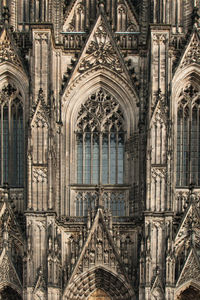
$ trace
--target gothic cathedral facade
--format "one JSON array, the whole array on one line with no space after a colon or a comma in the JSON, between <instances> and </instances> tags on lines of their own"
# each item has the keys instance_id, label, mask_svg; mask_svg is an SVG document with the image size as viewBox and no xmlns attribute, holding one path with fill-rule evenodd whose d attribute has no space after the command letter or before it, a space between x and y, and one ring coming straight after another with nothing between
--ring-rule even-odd
<instances>
[{"instance_id":1,"label":"gothic cathedral facade","mask_svg":"<svg viewBox=\"0 0 200 300\"><path fill-rule=\"evenodd\" d=\"M174 300L200 299L200 0L186 0L2 0L0 6L0 299L11 300Z\"/></svg>"}]
</instances>

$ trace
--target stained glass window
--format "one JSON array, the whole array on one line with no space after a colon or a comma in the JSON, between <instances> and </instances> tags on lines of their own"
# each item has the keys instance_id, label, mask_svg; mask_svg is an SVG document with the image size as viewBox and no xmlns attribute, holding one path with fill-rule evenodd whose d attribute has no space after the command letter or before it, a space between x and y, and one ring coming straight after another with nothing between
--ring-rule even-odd
<instances>
[{"instance_id":1,"label":"stained glass window","mask_svg":"<svg viewBox=\"0 0 200 300\"><path fill-rule=\"evenodd\" d=\"M99 89L96 93L92 94L86 102L82 105L77 122L77 184L123 184L124 180L124 138L125 134L124 129L124 118L119 105L113 97L103 89Z\"/></svg>"},{"instance_id":2,"label":"stained glass window","mask_svg":"<svg viewBox=\"0 0 200 300\"><path fill-rule=\"evenodd\" d=\"M178 105L177 118L177 157L176 178L176 182L177 186L187 186L192 183L198 187L200 184L200 96L198 90L191 85L185 87L181 93Z\"/></svg>"},{"instance_id":3,"label":"stained glass window","mask_svg":"<svg viewBox=\"0 0 200 300\"><path fill-rule=\"evenodd\" d=\"M16 88L9 84L2 89L0 96L1 100L0 113L0 132L1 136L0 143L0 164L1 170L0 181L0 185L7 183L11 186L18 187L23 186L24 178L24 135L23 114L23 110L21 96L20 92Z\"/></svg>"}]
</instances>

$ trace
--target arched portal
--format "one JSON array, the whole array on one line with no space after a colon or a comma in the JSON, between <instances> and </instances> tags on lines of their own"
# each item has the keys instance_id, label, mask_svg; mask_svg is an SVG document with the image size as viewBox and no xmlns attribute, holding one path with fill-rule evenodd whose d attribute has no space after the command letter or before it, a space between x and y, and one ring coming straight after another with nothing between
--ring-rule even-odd
<instances>
[{"instance_id":1,"label":"arched portal","mask_svg":"<svg viewBox=\"0 0 200 300\"><path fill-rule=\"evenodd\" d=\"M190 299L195 300L199 300L200 298L200 290L195 287L191 285L189 287L184 290L178 295L177 300L188 300Z\"/></svg>"},{"instance_id":2,"label":"arched portal","mask_svg":"<svg viewBox=\"0 0 200 300\"><path fill-rule=\"evenodd\" d=\"M89 296L88 300L111 300L111 299L106 292L101 289L98 289L92 293L93 294Z\"/></svg>"},{"instance_id":3,"label":"arched portal","mask_svg":"<svg viewBox=\"0 0 200 300\"><path fill-rule=\"evenodd\" d=\"M0 300L2 299L3 300L22 300L21 296L14 290L11 287L7 286L3 288L0 292Z\"/></svg>"},{"instance_id":4,"label":"arched portal","mask_svg":"<svg viewBox=\"0 0 200 300\"><path fill-rule=\"evenodd\" d=\"M132 288L128 282L122 277L111 272L101 267L91 269L87 272L82 273L69 283L64 292L63 299L65 300L70 299L77 300L81 299L94 300L135 300L134 292ZM95 293L99 293L104 291L104 296L105 298L98 298L96 294L96 298L89 298L95 296Z\"/></svg>"}]
</instances>

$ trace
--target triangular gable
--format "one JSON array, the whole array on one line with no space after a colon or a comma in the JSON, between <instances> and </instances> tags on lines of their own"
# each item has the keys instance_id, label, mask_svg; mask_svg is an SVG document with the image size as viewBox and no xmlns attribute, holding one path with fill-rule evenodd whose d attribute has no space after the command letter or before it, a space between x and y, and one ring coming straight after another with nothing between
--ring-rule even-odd
<instances>
[{"instance_id":1,"label":"triangular gable","mask_svg":"<svg viewBox=\"0 0 200 300\"><path fill-rule=\"evenodd\" d=\"M200 38L198 33L196 29L195 29L191 35L191 36L188 43L187 44L185 50L182 55L180 61L176 70L176 73L179 69L180 70L189 65L194 64L200 64Z\"/></svg>"},{"instance_id":2,"label":"triangular gable","mask_svg":"<svg viewBox=\"0 0 200 300\"><path fill-rule=\"evenodd\" d=\"M68 84L69 84L77 77L90 69L96 68L100 68L104 67L114 72L123 77L132 84L133 84L123 59L113 38L108 24L105 17L102 12L98 18L82 52L72 74Z\"/></svg>"},{"instance_id":3,"label":"triangular gable","mask_svg":"<svg viewBox=\"0 0 200 300\"><path fill-rule=\"evenodd\" d=\"M9 285L9 283L21 289L22 287L22 285L17 273L11 259L8 254L7 254L5 249L3 249L3 250L0 257L0 280L1 284Z\"/></svg>"},{"instance_id":4,"label":"triangular gable","mask_svg":"<svg viewBox=\"0 0 200 300\"><path fill-rule=\"evenodd\" d=\"M156 102L155 107L153 107L152 111L151 122L155 120L155 118L157 119L161 119L166 125L167 121L167 110L163 103L161 99L158 99L157 104Z\"/></svg>"},{"instance_id":5,"label":"triangular gable","mask_svg":"<svg viewBox=\"0 0 200 300\"><path fill-rule=\"evenodd\" d=\"M37 103L35 104L33 104L32 110L32 114L31 119L32 117L31 123L31 127L38 126L41 124L46 125L47 128L49 126L49 122L50 110L48 106L45 102L44 99L43 91L44 90L40 89L38 95Z\"/></svg>"},{"instance_id":6,"label":"triangular gable","mask_svg":"<svg viewBox=\"0 0 200 300\"><path fill-rule=\"evenodd\" d=\"M156 294L161 294L163 296L165 295L164 288L163 290L163 285L159 274L157 274L151 289L151 293L156 296L159 296Z\"/></svg>"},{"instance_id":7,"label":"triangular gable","mask_svg":"<svg viewBox=\"0 0 200 300\"><path fill-rule=\"evenodd\" d=\"M75 19L74 21L75 15L75 6L82 1L79 0L71 4L70 9L69 9L67 14L65 18L65 21L63 27L63 32L74 32L75 30Z\"/></svg>"},{"instance_id":8,"label":"triangular gable","mask_svg":"<svg viewBox=\"0 0 200 300\"><path fill-rule=\"evenodd\" d=\"M72 1L68 8L66 13L65 15L65 19L63 27L63 32L74 32L75 30L75 20L76 8L81 8L83 12L85 9L85 7L83 1L79 0L75 0L77 1ZM139 26L137 13L136 13L133 5L130 0L121 0L119 4L117 5L121 5L121 4L125 6L127 10L127 26L126 31L129 32L139 32ZM85 14L85 18L88 18L87 14Z\"/></svg>"},{"instance_id":9,"label":"triangular gable","mask_svg":"<svg viewBox=\"0 0 200 300\"><path fill-rule=\"evenodd\" d=\"M4 221L6 221L8 228L8 232L12 237L18 241L21 246L24 244L23 235L21 230L16 220L16 218L11 207L9 202L5 202L4 200L3 204L0 209L0 218L1 222L3 218Z\"/></svg>"},{"instance_id":10,"label":"triangular gable","mask_svg":"<svg viewBox=\"0 0 200 300\"><path fill-rule=\"evenodd\" d=\"M177 282L176 286L179 286L191 280L196 280L194 281L200 282L200 263L198 257L194 248L192 248L189 254L184 266Z\"/></svg>"},{"instance_id":11,"label":"triangular gable","mask_svg":"<svg viewBox=\"0 0 200 300\"><path fill-rule=\"evenodd\" d=\"M80 255L76 263L66 288L73 282L75 278L83 272L92 268L97 265L102 266L106 268L109 267L109 257L112 264L112 268L117 268L117 273L121 275L125 279L128 284L129 280L127 275L115 244L111 235L105 223L103 215L102 209L98 209L97 213L92 226L90 232L84 245Z\"/></svg>"},{"instance_id":12,"label":"triangular gable","mask_svg":"<svg viewBox=\"0 0 200 300\"><path fill-rule=\"evenodd\" d=\"M4 28L1 33L0 36L0 63L5 62L9 62L21 68L23 64L21 59L18 53L17 54L16 46L15 46L11 36L6 28Z\"/></svg>"},{"instance_id":13,"label":"triangular gable","mask_svg":"<svg viewBox=\"0 0 200 300\"><path fill-rule=\"evenodd\" d=\"M40 269L38 273L38 277L35 285L34 292L32 293L37 294L38 292L42 293L45 293L46 289L46 284L42 270Z\"/></svg>"},{"instance_id":14,"label":"triangular gable","mask_svg":"<svg viewBox=\"0 0 200 300\"><path fill-rule=\"evenodd\" d=\"M124 4L126 6L127 10L127 26L126 31L129 32L139 32L139 24L137 19L137 15L133 6L133 5L130 0L124 0L119 4Z\"/></svg>"},{"instance_id":15,"label":"triangular gable","mask_svg":"<svg viewBox=\"0 0 200 300\"><path fill-rule=\"evenodd\" d=\"M191 221L195 230L195 235L199 235L200 238L200 215L196 206L194 202L192 202L187 209L180 225L175 238L175 245L180 244L181 241L184 240L186 235L188 235L188 230L191 225Z\"/></svg>"}]
</instances>

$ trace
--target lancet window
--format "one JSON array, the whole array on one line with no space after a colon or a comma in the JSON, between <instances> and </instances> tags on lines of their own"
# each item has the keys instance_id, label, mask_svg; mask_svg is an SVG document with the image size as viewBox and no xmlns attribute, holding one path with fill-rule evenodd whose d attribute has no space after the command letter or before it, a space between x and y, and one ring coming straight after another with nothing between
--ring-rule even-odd
<instances>
[{"instance_id":1,"label":"lancet window","mask_svg":"<svg viewBox=\"0 0 200 300\"><path fill-rule=\"evenodd\" d=\"M200 93L193 85L189 85L184 88L180 95L178 106L177 117L177 171L176 180L177 186L187 186L191 183L199 187L200 183Z\"/></svg>"},{"instance_id":2,"label":"lancet window","mask_svg":"<svg viewBox=\"0 0 200 300\"><path fill-rule=\"evenodd\" d=\"M0 165L1 169L0 176L0 184L3 185L7 183L12 186L18 187L19 186L23 186L24 178L24 139L23 116L23 110L22 97L18 89L17 89L9 83L8 85L4 86L0 94L0 131L1 135L0 144Z\"/></svg>"},{"instance_id":3,"label":"lancet window","mask_svg":"<svg viewBox=\"0 0 200 300\"><path fill-rule=\"evenodd\" d=\"M77 183L80 184L124 184L124 146L125 140L124 117L119 104L112 95L103 89L96 90L96 92L89 96L88 100L82 105L78 116L76 136L77 140Z\"/></svg>"}]
</instances>

